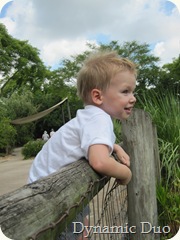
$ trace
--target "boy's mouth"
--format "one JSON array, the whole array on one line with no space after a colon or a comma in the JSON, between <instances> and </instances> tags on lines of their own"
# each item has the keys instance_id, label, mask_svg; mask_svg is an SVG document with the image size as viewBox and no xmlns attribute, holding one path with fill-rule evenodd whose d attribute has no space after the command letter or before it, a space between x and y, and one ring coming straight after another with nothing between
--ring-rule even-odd
<instances>
[{"instance_id":1,"label":"boy's mouth","mask_svg":"<svg viewBox=\"0 0 180 240\"><path fill-rule=\"evenodd\" d=\"M127 107L123 109L125 110L125 111L128 115L131 114L133 107L128 107L130 108Z\"/></svg>"}]
</instances>

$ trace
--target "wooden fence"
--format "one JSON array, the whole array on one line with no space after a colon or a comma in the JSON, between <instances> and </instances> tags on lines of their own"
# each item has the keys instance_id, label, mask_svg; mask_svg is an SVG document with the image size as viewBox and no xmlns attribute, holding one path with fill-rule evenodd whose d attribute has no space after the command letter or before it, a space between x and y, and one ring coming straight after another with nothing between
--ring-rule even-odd
<instances>
[{"instance_id":1,"label":"wooden fence","mask_svg":"<svg viewBox=\"0 0 180 240\"><path fill-rule=\"evenodd\" d=\"M16 240L31 240L35 239L40 240L56 240L59 233L65 229L65 226L73 220L78 212L91 201L98 192L103 190L105 185L109 182L109 178L100 176L90 167L85 159L81 159L76 162L65 167L58 172L36 182L32 183L0 197L0 225L3 232L7 237ZM136 109L130 118L122 124L123 134L123 146L131 158L131 168L133 175L131 182L128 186L128 227L126 223L126 229L128 233L128 239L135 240L156 240L160 239L160 235L153 230L158 226L157 215L156 192L156 181L159 181L159 162L157 140L156 132L149 115L143 111ZM120 235L114 239L122 239ZM113 225L115 222L107 223ZM91 239L95 239L92 235Z\"/></svg>"},{"instance_id":2,"label":"wooden fence","mask_svg":"<svg viewBox=\"0 0 180 240\"><path fill-rule=\"evenodd\" d=\"M151 119L148 113L138 109L137 108L132 117L122 124L123 142L124 147L126 151L129 155L131 160L131 167L133 176L131 181L128 186L128 220L129 226L135 226L135 233L131 233L131 240L150 240L159 239L159 234L157 234L158 220L157 208L156 195L156 183L160 181L160 166L156 128L152 123Z\"/></svg>"}]
</instances>

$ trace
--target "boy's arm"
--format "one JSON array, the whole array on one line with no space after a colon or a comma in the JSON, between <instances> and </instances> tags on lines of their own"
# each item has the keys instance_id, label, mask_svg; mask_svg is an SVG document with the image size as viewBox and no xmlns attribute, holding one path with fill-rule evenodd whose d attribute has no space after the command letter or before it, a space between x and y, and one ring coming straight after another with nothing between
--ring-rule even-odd
<instances>
[{"instance_id":1,"label":"boy's arm","mask_svg":"<svg viewBox=\"0 0 180 240\"><path fill-rule=\"evenodd\" d=\"M120 183L124 185L128 184L131 179L132 174L131 173L130 169L125 165L118 162L113 158L109 156L109 149L107 145L100 144L96 144L89 147L88 157L89 161L89 163L94 170L103 175L109 176L118 179Z\"/></svg>"},{"instance_id":2,"label":"boy's arm","mask_svg":"<svg viewBox=\"0 0 180 240\"><path fill-rule=\"evenodd\" d=\"M129 156L123 149L120 145L116 144L114 144L114 148L113 150L117 156L119 160L122 164L124 164L129 167L130 167L130 160Z\"/></svg>"}]
</instances>

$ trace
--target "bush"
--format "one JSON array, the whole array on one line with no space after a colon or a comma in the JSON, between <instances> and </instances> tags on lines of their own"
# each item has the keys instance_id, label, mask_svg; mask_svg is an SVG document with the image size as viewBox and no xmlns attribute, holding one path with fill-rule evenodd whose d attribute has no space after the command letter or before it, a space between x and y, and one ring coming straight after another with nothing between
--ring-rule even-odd
<instances>
[{"instance_id":1,"label":"bush","mask_svg":"<svg viewBox=\"0 0 180 240\"><path fill-rule=\"evenodd\" d=\"M38 108L34 105L33 100L33 96L32 92L27 91L23 91L23 93L19 94L15 92L9 97L11 98L5 98L3 99L3 103L4 105L1 104L1 108L4 106L6 107L6 112L2 111L2 112L6 117L7 115L10 120L13 120L25 117L30 116L38 112ZM13 126L16 130L17 134L14 143L17 146L22 146L34 138L35 122L29 122L31 123L13 125Z\"/></svg>"},{"instance_id":2,"label":"bush","mask_svg":"<svg viewBox=\"0 0 180 240\"><path fill-rule=\"evenodd\" d=\"M24 157L24 159L29 159L27 158L35 157L42 148L45 142L46 141L41 140L38 140L34 141L30 141L23 146L22 150L22 154Z\"/></svg>"},{"instance_id":3,"label":"bush","mask_svg":"<svg viewBox=\"0 0 180 240\"><path fill-rule=\"evenodd\" d=\"M10 120L7 118L2 118L0 121L0 151L2 150L6 151L6 154L8 154L12 148L13 147L16 136L17 136L15 128L10 124Z\"/></svg>"}]
</instances>

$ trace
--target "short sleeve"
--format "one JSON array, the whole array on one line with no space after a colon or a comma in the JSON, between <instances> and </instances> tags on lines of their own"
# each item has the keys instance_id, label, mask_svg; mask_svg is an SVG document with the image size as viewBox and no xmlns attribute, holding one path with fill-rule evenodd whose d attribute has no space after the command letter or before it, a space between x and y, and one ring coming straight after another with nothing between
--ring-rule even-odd
<instances>
[{"instance_id":1,"label":"short sleeve","mask_svg":"<svg viewBox=\"0 0 180 240\"><path fill-rule=\"evenodd\" d=\"M110 154L111 154L113 150L113 146L115 142L115 135L113 131L113 124L111 119L109 115L105 114L98 114L94 116L86 123L82 127L80 136L81 140L81 147L84 154L87 159L89 147L92 145L97 144L103 144L108 146Z\"/></svg>"}]
</instances>

